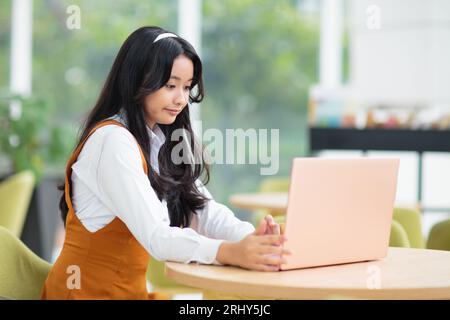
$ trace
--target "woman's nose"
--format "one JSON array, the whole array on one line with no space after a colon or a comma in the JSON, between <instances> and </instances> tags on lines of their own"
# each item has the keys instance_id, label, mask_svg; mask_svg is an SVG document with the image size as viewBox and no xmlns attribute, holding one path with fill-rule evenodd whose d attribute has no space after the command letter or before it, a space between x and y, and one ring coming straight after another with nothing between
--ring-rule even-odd
<instances>
[{"instance_id":1,"label":"woman's nose","mask_svg":"<svg viewBox=\"0 0 450 320\"><path fill-rule=\"evenodd\" d=\"M177 94L175 98L175 104L183 106L187 104L187 94L183 91L185 90L181 90L177 91Z\"/></svg>"}]
</instances>

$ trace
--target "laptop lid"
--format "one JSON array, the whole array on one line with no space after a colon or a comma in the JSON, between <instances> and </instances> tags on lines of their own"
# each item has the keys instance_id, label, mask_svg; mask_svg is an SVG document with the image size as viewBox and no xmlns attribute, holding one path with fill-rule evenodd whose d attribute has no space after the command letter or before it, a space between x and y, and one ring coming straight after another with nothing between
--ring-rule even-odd
<instances>
[{"instance_id":1,"label":"laptop lid","mask_svg":"<svg viewBox=\"0 0 450 320\"><path fill-rule=\"evenodd\" d=\"M305 158L295 158L293 162L289 192L285 234L288 241L283 245L293 253L287 256L287 263L280 266L280 270L338 264L378 259L386 256L388 247L391 223L396 193L399 159L377 159L371 158L349 159Z\"/></svg>"}]
</instances>

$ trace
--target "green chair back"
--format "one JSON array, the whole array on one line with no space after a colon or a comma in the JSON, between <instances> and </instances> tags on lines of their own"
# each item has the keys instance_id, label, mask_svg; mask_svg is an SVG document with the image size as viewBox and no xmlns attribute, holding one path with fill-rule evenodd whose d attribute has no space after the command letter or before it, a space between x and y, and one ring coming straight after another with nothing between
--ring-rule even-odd
<instances>
[{"instance_id":1,"label":"green chair back","mask_svg":"<svg viewBox=\"0 0 450 320\"><path fill-rule=\"evenodd\" d=\"M434 225L431 230L428 238L427 247L428 249L441 250L446 250L450 251L450 219L439 222Z\"/></svg>"},{"instance_id":2,"label":"green chair back","mask_svg":"<svg viewBox=\"0 0 450 320\"><path fill-rule=\"evenodd\" d=\"M32 300L39 299L46 278L51 268L51 264L43 260L26 247L15 235L5 228L0 226L0 296L9 299Z\"/></svg>"},{"instance_id":3,"label":"green chair back","mask_svg":"<svg viewBox=\"0 0 450 320\"><path fill-rule=\"evenodd\" d=\"M406 208L396 207L393 213L393 219L400 223L406 232L408 237L411 248L425 248L425 241L424 237L422 233L422 228L421 215L419 211L410 208Z\"/></svg>"},{"instance_id":4,"label":"green chair back","mask_svg":"<svg viewBox=\"0 0 450 320\"><path fill-rule=\"evenodd\" d=\"M164 261L159 261L151 257L147 271L147 278L150 282L153 288L154 293L155 292L167 294L170 297L176 294L197 293L202 293L201 289L191 287L183 285L165 276L165 268Z\"/></svg>"},{"instance_id":5,"label":"green chair back","mask_svg":"<svg viewBox=\"0 0 450 320\"><path fill-rule=\"evenodd\" d=\"M405 230L401 224L397 221L392 219L390 235L389 244L390 247L402 247L407 248L411 247L408 237L408 236Z\"/></svg>"},{"instance_id":6,"label":"green chair back","mask_svg":"<svg viewBox=\"0 0 450 320\"><path fill-rule=\"evenodd\" d=\"M179 285L178 283L166 277L164 273L164 263L163 261L159 261L155 259L151 256L150 259L149 266L147 272L147 277L148 279L155 288L166 287L174 287Z\"/></svg>"},{"instance_id":7,"label":"green chair back","mask_svg":"<svg viewBox=\"0 0 450 320\"><path fill-rule=\"evenodd\" d=\"M16 237L20 237L22 231L29 206L35 183L34 175L29 171L23 171L8 178L0 183L0 225L11 231Z\"/></svg>"}]
</instances>

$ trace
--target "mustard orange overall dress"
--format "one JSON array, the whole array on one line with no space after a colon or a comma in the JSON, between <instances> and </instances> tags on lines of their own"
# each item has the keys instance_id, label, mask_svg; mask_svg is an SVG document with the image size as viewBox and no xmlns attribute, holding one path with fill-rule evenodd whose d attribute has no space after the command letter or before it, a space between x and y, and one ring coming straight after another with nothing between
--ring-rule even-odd
<instances>
[{"instance_id":1,"label":"mustard orange overall dress","mask_svg":"<svg viewBox=\"0 0 450 320\"><path fill-rule=\"evenodd\" d=\"M65 188L65 199L69 209L66 222L66 234L64 244L61 253L52 268L45 282L40 299L167 299L165 295L157 293L148 294L146 286L146 275L149 259L149 255L131 233L127 227L118 217L101 229L92 233L84 227L74 212L71 200L71 180L72 166L76 161L85 143L95 130L106 125L116 125L126 127L121 123L114 120L106 120L96 125L72 155L66 167ZM148 167L140 147L139 147L144 172L148 174ZM79 277L79 282L73 282L74 277Z\"/></svg>"}]
</instances>

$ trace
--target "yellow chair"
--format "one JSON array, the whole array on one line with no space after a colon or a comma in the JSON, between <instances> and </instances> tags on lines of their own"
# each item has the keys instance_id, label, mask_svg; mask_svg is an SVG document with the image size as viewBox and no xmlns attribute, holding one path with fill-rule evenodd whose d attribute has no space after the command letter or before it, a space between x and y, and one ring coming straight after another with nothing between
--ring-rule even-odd
<instances>
[{"instance_id":1,"label":"yellow chair","mask_svg":"<svg viewBox=\"0 0 450 320\"><path fill-rule=\"evenodd\" d=\"M407 235L409 243L411 248L425 248L425 239L422 233L421 213L417 210L409 208L395 207L393 214L393 220L399 222L405 231Z\"/></svg>"},{"instance_id":2,"label":"yellow chair","mask_svg":"<svg viewBox=\"0 0 450 320\"><path fill-rule=\"evenodd\" d=\"M30 300L39 299L45 280L51 268L51 264L43 260L26 247L15 235L5 228L0 226L0 297L7 299L13 299Z\"/></svg>"},{"instance_id":3,"label":"yellow chair","mask_svg":"<svg viewBox=\"0 0 450 320\"><path fill-rule=\"evenodd\" d=\"M427 249L441 250L445 250L450 251L450 219L448 219L435 224L432 228L429 235L427 245Z\"/></svg>"},{"instance_id":4,"label":"yellow chair","mask_svg":"<svg viewBox=\"0 0 450 320\"><path fill-rule=\"evenodd\" d=\"M22 231L32 195L35 183L35 178L31 171L23 171L12 176L0 183L0 225L11 231L16 237L20 237Z\"/></svg>"},{"instance_id":5,"label":"yellow chair","mask_svg":"<svg viewBox=\"0 0 450 320\"><path fill-rule=\"evenodd\" d=\"M152 286L153 292L163 293L167 295L171 298L177 294L193 294L195 293L202 294L202 290L197 288L186 286L166 277L164 269L164 261L159 261L150 256L149 266L147 270L147 278L150 282Z\"/></svg>"},{"instance_id":6,"label":"yellow chair","mask_svg":"<svg viewBox=\"0 0 450 320\"><path fill-rule=\"evenodd\" d=\"M407 248L411 247L408 237L408 236L405 230L401 224L397 221L396 220L392 220L390 235L389 244L390 247L400 247Z\"/></svg>"}]
</instances>

